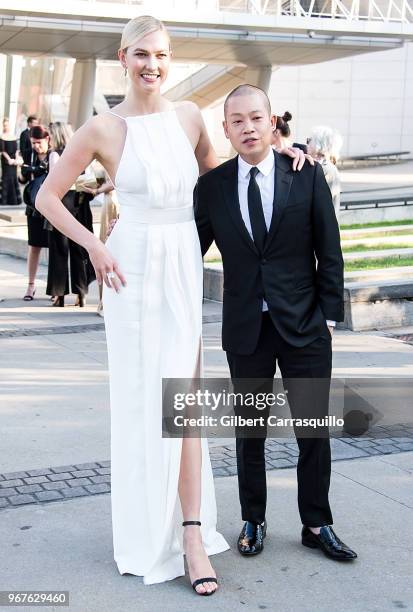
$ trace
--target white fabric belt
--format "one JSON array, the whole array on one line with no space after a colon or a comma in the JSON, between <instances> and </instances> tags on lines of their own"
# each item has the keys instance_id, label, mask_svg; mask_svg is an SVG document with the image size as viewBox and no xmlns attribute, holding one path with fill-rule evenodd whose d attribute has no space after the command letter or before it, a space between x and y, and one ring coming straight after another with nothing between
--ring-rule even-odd
<instances>
[{"instance_id":1,"label":"white fabric belt","mask_svg":"<svg viewBox=\"0 0 413 612\"><path fill-rule=\"evenodd\" d=\"M193 205L177 208L156 208L140 209L137 207L128 206L120 207L120 220L125 221L128 223L149 224L159 225L162 224L172 224L192 221L194 217Z\"/></svg>"}]
</instances>

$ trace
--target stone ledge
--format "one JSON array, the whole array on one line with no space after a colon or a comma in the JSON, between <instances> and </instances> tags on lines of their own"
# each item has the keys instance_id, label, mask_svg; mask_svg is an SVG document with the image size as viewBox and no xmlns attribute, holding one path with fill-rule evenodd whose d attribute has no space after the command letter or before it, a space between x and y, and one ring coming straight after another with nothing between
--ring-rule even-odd
<instances>
[{"instance_id":1,"label":"stone ledge","mask_svg":"<svg viewBox=\"0 0 413 612\"><path fill-rule=\"evenodd\" d=\"M393 278L388 280L382 279L374 279L361 282L345 282L344 297L344 304L345 314L344 321L336 325L340 329L349 329L353 331L365 331L383 328L401 327L413 325L413 282L404 278ZM221 263L205 264L204 271L204 298L222 303L223 295L223 272Z\"/></svg>"}]
</instances>

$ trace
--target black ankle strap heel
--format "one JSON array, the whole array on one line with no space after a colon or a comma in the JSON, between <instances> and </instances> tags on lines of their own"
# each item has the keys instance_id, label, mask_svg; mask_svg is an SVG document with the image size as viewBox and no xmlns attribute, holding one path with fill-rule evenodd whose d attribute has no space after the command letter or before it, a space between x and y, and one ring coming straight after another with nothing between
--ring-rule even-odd
<instances>
[{"instance_id":1,"label":"black ankle strap heel","mask_svg":"<svg viewBox=\"0 0 413 612\"><path fill-rule=\"evenodd\" d=\"M209 592L199 593L196 589L197 586L203 583L210 582L212 582L218 584L217 579L214 577L207 577L205 578L201 578L196 580L192 583L192 587L193 589L197 594L198 595L203 596L207 596L211 595L215 593L215 591ZM199 521L183 521L182 526L192 525L201 526L201 522Z\"/></svg>"}]
</instances>

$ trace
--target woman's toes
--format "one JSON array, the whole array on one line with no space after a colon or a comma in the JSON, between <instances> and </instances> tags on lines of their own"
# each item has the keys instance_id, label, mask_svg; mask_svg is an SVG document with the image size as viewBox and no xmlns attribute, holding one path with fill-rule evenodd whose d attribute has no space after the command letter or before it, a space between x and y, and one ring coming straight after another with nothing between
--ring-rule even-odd
<instances>
[{"instance_id":1,"label":"woman's toes","mask_svg":"<svg viewBox=\"0 0 413 612\"><path fill-rule=\"evenodd\" d=\"M197 593L202 594L208 591L207 590L205 587L204 583L202 583L198 585L197 584L196 589Z\"/></svg>"}]
</instances>

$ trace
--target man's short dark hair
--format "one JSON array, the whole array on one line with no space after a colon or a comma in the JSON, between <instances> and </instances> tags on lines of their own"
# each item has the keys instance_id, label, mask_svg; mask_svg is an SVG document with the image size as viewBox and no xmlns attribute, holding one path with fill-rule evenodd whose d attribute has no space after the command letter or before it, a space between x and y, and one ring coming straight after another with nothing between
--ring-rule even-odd
<instances>
[{"instance_id":1,"label":"man's short dark hair","mask_svg":"<svg viewBox=\"0 0 413 612\"><path fill-rule=\"evenodd\" d=\"M37 121L38 119L39 118L35 115L30 115L29 117L28 115L27 122L28 124L32 122L33 121Z\"/></svg>"},{"instance_id":2,"label":"man's short dark hair","mask_svg":"<svg viewBox=\"0 0 413 612\"><path fill-rule=\"evenodd\" d=\"M271 115L271 106L270 101L266 92L262 89L256 86L249 84L241 84L232 90L227 96L224 103L224 116L226 116L228 103L229 99L233 97L244 95L249 95L258 92L262 94L265 100L265 102L269 115Z\"/></svg>"}]
</instances>

